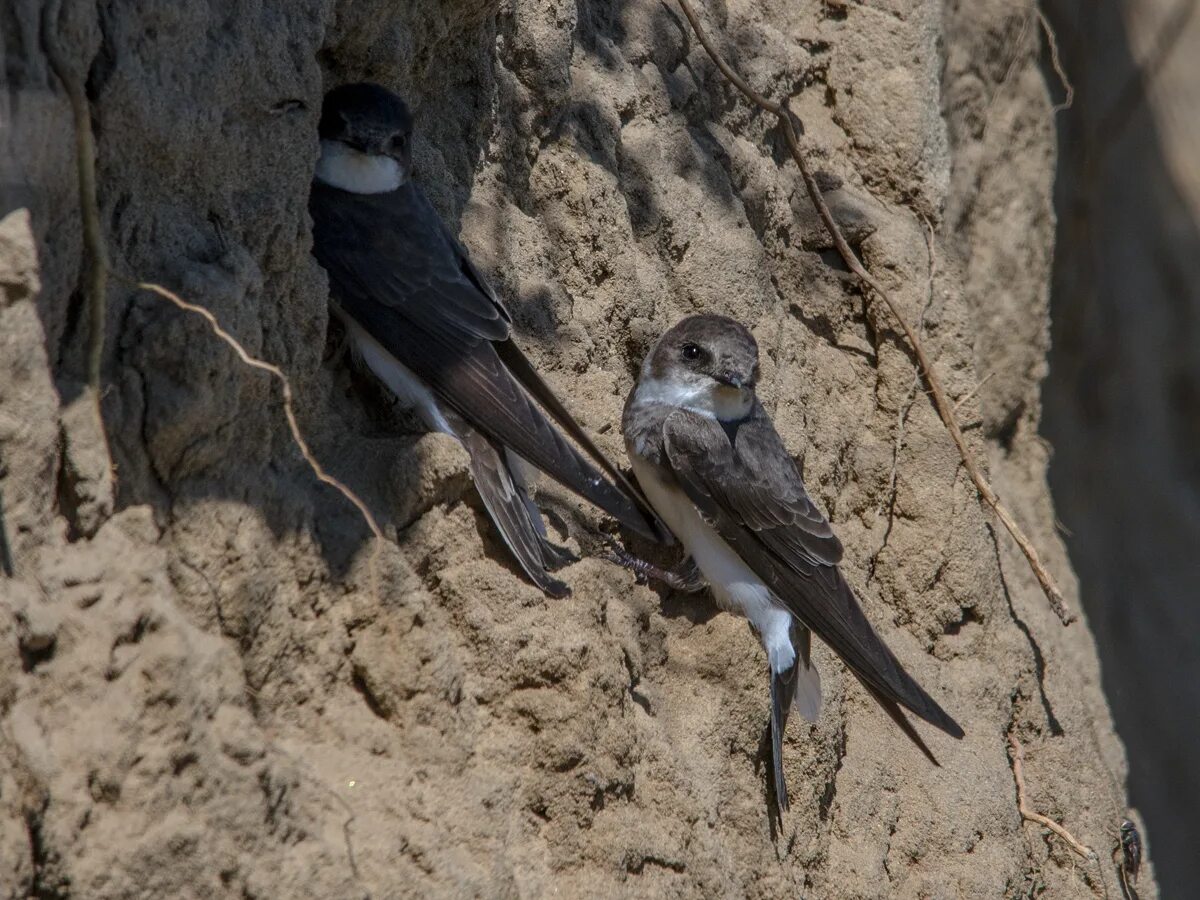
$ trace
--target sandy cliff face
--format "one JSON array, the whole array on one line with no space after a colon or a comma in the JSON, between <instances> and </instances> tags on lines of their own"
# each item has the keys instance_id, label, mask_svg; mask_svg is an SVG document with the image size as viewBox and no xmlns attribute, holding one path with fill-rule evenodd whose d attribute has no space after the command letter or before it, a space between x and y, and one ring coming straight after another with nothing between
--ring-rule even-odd
<instances>
[{"instance_id":1,"label":"sandy cliff face","mask_svg":"<svg viewBox=\"0 0 1200 900\"><path fill-rule=\"evenodd\" d=\"M110 295L103 409L119 477L114 515L95 486L97 438L79 401L83 367L79 229L67 107L38 46L39 3L21 0L2 14L12 145L0 248L0 474L13 577L2 580L0 882L15 896L705 896L1071 896L1116 887L1108 852L1125 807L1123 751L1112 730L1087 625L1058 626L1018 553L989 524L894 329L843 277L771 126L727 88L673 10L657 2L388 2L68 4L58 24L87 85L98 142L100 207L115 268L162 282L209 308L252 350L288 371L315 454L364 497L389 532L372 592L369 532L342 496L317 484L286 435L277 386L245 368L195 320L117 282ZM778 836L768 832L761 737L767 714L764 660L746 626L697 598L658 594L589 554L597 516L549 484L539 495L584 560L564 571L574 596L552 602L519 578L472 496L461 452L445 438L413 435L412 421L338 357L305 209L323 89L366 76L404 92L417 114L417 176L512 307L523 346L614 456L621 403L649 343L682 314L717 309L752 326L763 350L763 397L847 547L846 572L890 646L968 731L962 743L931 735L940 769L912 749L823 646L816 651L828 697L820 724L792 723L785 752L794 808ZM1047 334L1053 138L1047 90L1022 29L1031 8L910 2L867 6L752 0L711 7L723 48L760 91L792 97L814 157L869 264L922 330L977 450L1062 581L1072 583L1044 483L1046 454L1036 435ZM1030 802L1100 850L1103 867L1087 866L1019 818L1005 744L1009 732L1026 743Z\"/></svg>"}]
</instances>

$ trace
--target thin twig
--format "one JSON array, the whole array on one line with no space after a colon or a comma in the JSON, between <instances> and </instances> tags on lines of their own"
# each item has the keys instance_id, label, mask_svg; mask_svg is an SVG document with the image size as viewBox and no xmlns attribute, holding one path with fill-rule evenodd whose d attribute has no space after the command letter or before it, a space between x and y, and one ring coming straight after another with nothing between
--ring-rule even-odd
<instances>
[{"instance_id":1,"label":"thin twig","mask_svg":"<svg viewBox=\"0 0 1200 900\"><path fill-rule=\"evenodd\" d=\"M868 562L867 585L874 580L879 557L888 545L894 523L895 508L898 497L898 479L899 459L903 446L907 421L915 402L921 380L919 371L914 371L911 384L904 401L898 408L895 438L887 489L879 511L887 514L887 522L881 546L873 553ZM925 320L933 301L935 277L937 272L933 230L927 218L922 214L921 219L925 227L923 233L925 237L928 264L927 295L918 322L917 331L919 336L924 333Z\"/></svg>"},{"instance_id":2,"label":"thin twig","mask_svg":"<svg viewBox=\"0 0 1200 900\"><path fill-rule=\"evenodd\" d=\"M1008 81L1012 75L1021 59L1025 41L1031 24L1031 17L1025 17L1022 22L1021 28L1012 46L1012 55L1004 74L997 83L993 93L993 98Z\"/></svg>"},{"instance_id":3,"label":"thin twig","mask_svg":"<svg viewBox=\"0 0 1200 900\"><path fill-rule=\"evenodd\" d=\"M1047 41L1051 59L1051 65L1065 91L1065 96L1063 101L1054 105L1052 109L1053 114L1072 108L1074 97L1074 87L1068 76L1062 63L1056 35L1046 16L1040 8L1035 6L1035 13Z\"/></svg>"},{"instance_id":4,"label":"thin twig","mask_svg":"<svg viewBox=\"0 0 1200 900\"><path fill-rule=\"evenodd\" d=\"M299 426L294 406L294 395L289 379L278 366L251 355L235 337L222 328L215 316L205 307L187 302L173 292L155 283L136 282L137 289L153 293L184 311L194 314L205 320L213 334L231 348L245 365L269 373L281 384L284 411L292 438L318 480L336 489L358 510L374 537L374 546L369 562L372 596L378 599L378 573L377 562L384 540L383 532L365 502L348 486L325 470L312 452Z\"/></svg>"},{"instance_id":5,"label":"thin twig","mask_svg":"<svg viewBox=\"0 0 1200 900\"><path fill-rule=\"evenodd\" d=\"M86 376L92 399L98 430L108 464L106 470L111 481L113 472L101 408L101 368L105 338L107 280L109 261L101 223L96 184L96 151L89 106L82 81L66 62L58 40L57 16L62 3L54 2L47 7L43 21L44 45L51 68L62 85L71 106L75 135L79 207L82 221L82 235L87 258L89 326Z\"/></svg>"},{"instance_id":6,"label":"thin twig","mask_svg":"<svg viewBox=\"0 0 1200 900\"><path fill-rule=\"evenodd\" d=\"M82 83L65 61L58 40L56 14L61 4L54 3L48 8L45 25L45 48L50 65L66 92L71 108L74 122L78 175L79 203L83 225L83 240L89 256L89 342L87 364L87 383L98 396L104 337L107 277L109 263L101 226L96 185L95 146L90 117L90 109Z\"/></svg>"},{"instance_id":7,"label":"thin twig","mask_svg":"<svg viewBox=\"0 0 1200 900\"><path fill-rule=\"evenodd\" d=\"M969 400L996 374L995 370L990 372L966 393L955 403L954 408L955 413Z\"/></svg>"},{"instance_id":8,"label":"thin twig","mask_svg":"<svg viewBox=\"0 0 1200 900\"><path fill-rule=\"evenodd\" d=\"M889 500L889 507L895 507L899 457L903 444L907 420L915 401L916 395L920 385L920 372L914 372L912 382L906 397L897 414L897 427L893 450L893 458L889 478L887 496ZM934 284L936 273L936 256L934 250L934 238L932 226L926 217L922 215L928 262L927 297L919 317L917 329L918 336L923 335L926 316L933 302Z\"/></svg>"},{"instance_id":9,"label":"thin twig","mask_svg":"<svg viewBox=\"0 0 1200 900\"><path fill-rule=\"evenodd\" d=\"M1081 843L1066 829L1046 816L1033 811L1028 807L1026 799L1026 789L1023 774L1023 765L1024 757L1022 745L1014 734L1009 734L1012 769L1017 792L1018 810L1023 818L1048 828L1066 842L1075 853L1090 861L1098 861L1098 856L1092 849Z\"/></svg>"},{"instance_id":10,"label":"thin twig","mask_svg":"<svg viewBox=\"0 0 1200 900\"><path fill-rule=\"evenodd\" d=\"M917 335L901 314L888 292L870 275L849 245L837 224L805 159L790 112L785 106L766 99L752 89L728 64L703 29L689 0L678 0L680 7L707 53L725 77L758 107L777 116L791 154L798 167L808 193L839 253L853 274L882 300L898 323L915 355L940 417L960 453L963 463L981 498L991 508L1020 547L1054 611L1065 626L1075 619L1067 608L1062 594L1051 575L1042 563L1036 549L999 498L983 474L967 444L950 402Z\"/></svg>"},{"instance_id":11,"label":"thin twig","mask_svg":"<svg viewBox=\"0 0 1200 900\"><path fill-rule=\"evenodd\" d=\"M323 778L315 772L297 756L282 747L279 741L272 736L271 731L266 731L269 749L289 759L298 770L312 779L312 781L329 793L348 815L343 821L342 830L349 867L355 880L360 882L361 876L357 863L351 832L351 827L357 819L357 814L351 805L336 789L325 783Z\"/></svg>"}]
</instances>

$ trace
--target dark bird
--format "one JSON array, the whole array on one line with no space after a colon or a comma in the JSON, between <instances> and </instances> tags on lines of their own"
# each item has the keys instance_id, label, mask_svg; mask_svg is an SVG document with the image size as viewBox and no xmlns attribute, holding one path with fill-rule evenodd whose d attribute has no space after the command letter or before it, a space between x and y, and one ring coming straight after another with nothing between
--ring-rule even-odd
<instances>
[{"instance_id":1,"label":"dark bird","mask_svg":"<svg viewBox=\"0 0 1200 900\"><path fill-rule=\"evenodd\" d=\"M810 657L810 629L835 651L889 715L936 765L936 761L900 706L958 739L965 732L911 677L873 629L838 567L844 550L827 520L809 497L798 470L754 391L759 377L758 346L749 331L731 319L711 314L688 317L666 332L647 357L624 409L623 432L635 475L647 497L690 555L681 571L667 572L621 552L617 558L634 569L685 589L708 583L720 607L748 618L766 651L770 673L770 725L775 793L781 813L788 807L782 764L782 739L790 706L814 722L821 706L820 679Z\"/></svg>"},{"instance_id":2,"label":"dark bird","mask_svg":"<svg viewBox=\"0 0 1200 900\"><path fill-rule=\"evenodd\" d=\"M530 497L523 462L538 468L645 537L659 539L658 524L638 492L600 451L534 369L512 339L512 317L411 177L413 119L401 98L379 85L360 83L335 88L325 97L319 126L320 150L309 205L314 224L314 256L328 273L333 310L345 324L352 347L368 368L402 401L416 410L428 428L455 436L468 451L472 476L488 513L523 570L544 592L558 597L569 592L565 584L549 574L572 557L547 539L544 521ZM550 419L575 441L568 441Z\"/></svg>"}]
</instances>

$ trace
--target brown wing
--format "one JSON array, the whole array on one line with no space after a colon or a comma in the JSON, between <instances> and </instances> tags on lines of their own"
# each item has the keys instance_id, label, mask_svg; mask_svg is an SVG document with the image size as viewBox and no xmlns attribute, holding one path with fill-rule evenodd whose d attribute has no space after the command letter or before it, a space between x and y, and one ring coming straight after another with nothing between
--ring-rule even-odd
<instances>
[{"instance_id":1,"label":"brown wing","mask_svg":"<svg viewBox=\"0 0 1200 900\"><path fill-rule=\"evenodd\" d=\"M843 551L828 522L808 497L801 478L766 413L757 403L749 418L729 434L717 421L681 409L674 412L663 421L664 451L675 479L708 521L802 623L810 628L842 658L874 695L899 704L954 737L964 735L957 723L917 684L875 632L837 566Z\"/></svg>"}]
</instances>

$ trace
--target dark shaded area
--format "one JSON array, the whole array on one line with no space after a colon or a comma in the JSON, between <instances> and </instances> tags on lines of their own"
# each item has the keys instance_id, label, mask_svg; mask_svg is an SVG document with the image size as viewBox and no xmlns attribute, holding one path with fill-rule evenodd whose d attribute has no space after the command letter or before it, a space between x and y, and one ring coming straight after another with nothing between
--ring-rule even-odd
<instances>
[{"instance_id":1,"label":"dark shaded area","mask_svg":"<svg viewBox=\"0 0 1200 900\"><path fill-rule=\"evenodd\" d=\"M3 493L0 491L0 572L8 577L13 577L13 567L11 550L8 539L4 516L4 502Z\"/></svg>"},{"instance_id":2,"label":"dark shaded area","mask_svg":"<svg viewBox=\"0 0 1200 900\"><path fill-rule=\"evenodd\" d=\"M1200 867L1193 845L1195 811L1200 801L1200 613L1196 600L1200 568L1200 243L1196 209L1180 179L1180 160L1195 159L1195 147L1173 146L1164 121L1198 114L1161 76L1164 52L1176 87L1185 68L1192 83L1200 77L1200 29L1194 0L1127 0L1120 4L1078 4L1062 0L1046 5L1075 91L1074 106L1059 116L1061 149L1055 200L1059 216L1052 299L1053 339L1043 430L1056 449L1049 476L1089 620L1100 650L1105 691L1129 754L1131 799L1148 822L1148 846L1164 896L1191 896ZM1046 56L1048 83L1057 82Z\"/></svg>"},{"instance_id":3,"label":"dark shaded area","mask_svg":"<svg viewBox=\"0 0 1200 900\"><path fill-rule=\"evenodd\" d=\"M277 383L240 367L197 321L115 278L110 280L103 379L106 385L104 408L113 458L120 472L118 508L150 502L164 521L174 505L220 497L255 505L277 536L304 530L313 533L334 576L343 578L370 533L361 518L334 489L312 485L322 516L309 516L306 503L291 502L290 483L313 480L283 427L282 403ZM299 350L300 338L313 342L314 329L287 332L269 285L237 295L246 285L246 259L269 257L259 246L265 241L295 242L308 236L246 234L238 197L225 210L204 209L204 196L179 198L179 204L194 207L196 220L183 238L156 222L148 240L121 224L130 196L110 197L113 187L104 170L112 130L105 116L119 111L104 89L121 66L133 66L132 55L109 30L107 11L99 11L97 47L71 46L71 64L87 85L97 146L102 224L115 271L129 278L158 280L206 306L256 355L282 366L303 398L297 406L318 407L328 378L313 370L311 346ZM42 9L28 1L0 13L4 81L0 85L0 110L13 126L0 139L0 216L21 205L30 207L41 258L48 260L38 301L57 388L66 405L82 389L86 299L77 283L80 251L72 226L65 237L56 231L56 204L74 199L74 145L60 139L69 125L62 86L45 65ZM411 85L411 98L439 115L426 114L417 125L456 138L439 142L460 152L447 153L435 192L452 232L458 233L463 202L488 135L482 124L441 111L438 84ZM200 405L210 357L233 372L243 400L263 405L273 433L263 434L261 418L237 414L234 421L204 420L177 460L166 460L157 431L165 410L187 410ZM261 132L263 149L276 137L265 125L289 114L289 147L314 140L320 96L278 98L268 107L230 108L221 127L245 127ZM337 452L327 434L312 428L308 436L318 457L368 503L381 522L398 526L383 488L389 452L379 454L384 463L369 472ZM341 403L348 440L377 439L394 423L389 404L368 391L327 400ZM460 20L460 32L440 39L467 58L475 42L491 40L493 25L484 16ZM179 287L179 272L206 266L229 296L209 296ZM78 538L74 475L64 466L60 471L57 506L71 525L70 540ZM365 76L344 62L339 46L320 50L328 85ZM227 482L221 475L228 458L263 469L262 479L247 492L237 472ZM470 93L475 109L486 109L491 83L484 77L456 87L459 98ZM70 40L86 16L63 13L52 20ZM0 504L0 570L11 575L12 563ZM126 376L140 385L138 397L117 399ZM411 437L397 434L385 450L405 452ZM47 162L44 143L51 132L61 144ZM411 31L418 51L432 38L416 26ZM176 25L188 21L182 10L156 21ZM144 192L151 197L159 184L147 174ZM185 262L178 267L160 262L172 252ZM213 466L198 461L219 444ZM186 321L186 342L171 326ZM264 332L260 346L253 339L256 324ZM186 156L185 140L173 152ZM196 35L197 46L212 35ZM272 344L273 325L281 333Z\"/></svg>"}]
</instances>

